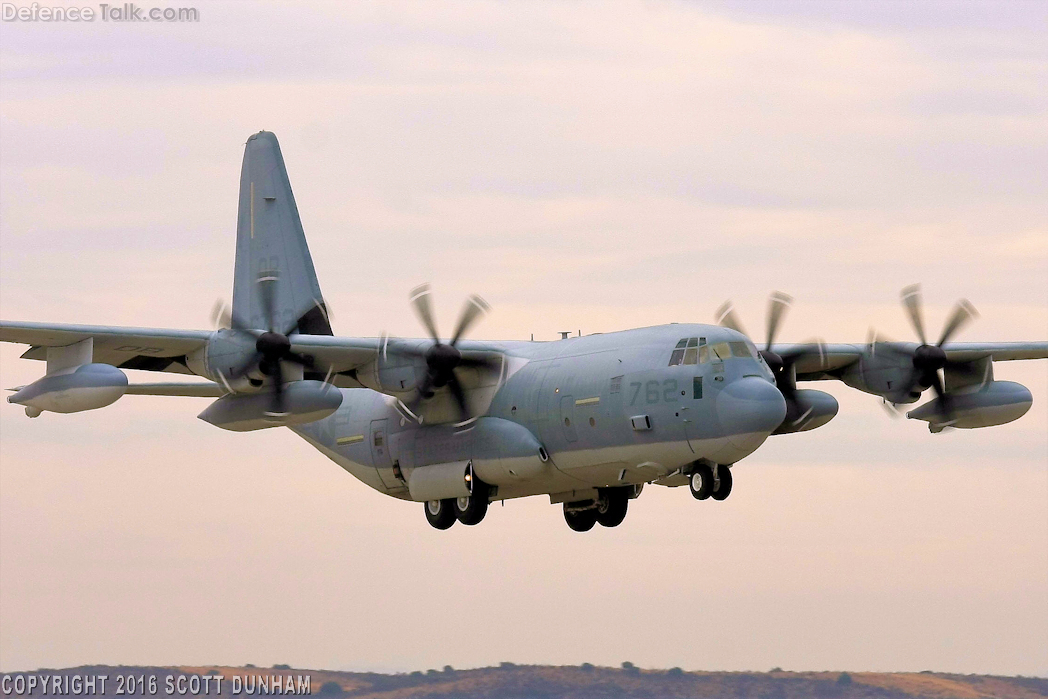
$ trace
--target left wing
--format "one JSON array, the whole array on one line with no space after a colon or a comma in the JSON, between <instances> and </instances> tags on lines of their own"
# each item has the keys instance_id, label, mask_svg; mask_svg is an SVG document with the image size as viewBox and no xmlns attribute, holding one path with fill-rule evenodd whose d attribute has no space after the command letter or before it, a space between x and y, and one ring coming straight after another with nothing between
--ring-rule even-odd
<instances>
[{"instance_id":1,"label":"left wing","mask_svg":"<svg viewBox=\"0 0 1048 699\"><path fill-rule=\"evenodd\" d=\"M192 374L187 365L187 355L204 347L212 332L203 330L181 330L25 322L0 321L0 341L32 345L22 358L46 360L47 348L71 345L89 338L93 340L93 362L109 364L122 369L134 369L185 374Z\"/></svg>"},{"instance_id":2,"label":"left wing","mask_svg":"<svg viewBox=\"0 0 1048 699\"><path fill-rule=\"evenodd\" d=\"M869 344L824 344L820 346L821 354L812 351L815 345L809 344L785 344L777 343L770 349L781 357L804 351L795 363L798 380L813 380L832 377L832 373L842 369L877 351ZM994 361L1025 360L1048 358L1048 342L966 342L946 344L942 347L949 362L971 362L988 358ZM888 345L901 357L914 354L919 344L915 342L881 342L876 345Z\"/></svg>"}]
</instances>

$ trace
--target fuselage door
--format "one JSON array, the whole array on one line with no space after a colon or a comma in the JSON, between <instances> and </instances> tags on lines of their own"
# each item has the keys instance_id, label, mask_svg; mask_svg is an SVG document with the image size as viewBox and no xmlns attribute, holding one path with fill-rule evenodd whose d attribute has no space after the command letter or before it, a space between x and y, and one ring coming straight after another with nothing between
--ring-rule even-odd
<instances>
[{"instance_id":1,"label":"fuselage door","mask_svg":"<svg viewBox=\"0 0 1048 699\"><path fill-rule=\"evenodd\" d=\"M396 477L393 470L393 464L389 448L389 438L387 430L387 419L371 420L370 427L370 440L372 461L383 483L388 487L396 487L404 485Z\"/></svg>"}]
</instances>

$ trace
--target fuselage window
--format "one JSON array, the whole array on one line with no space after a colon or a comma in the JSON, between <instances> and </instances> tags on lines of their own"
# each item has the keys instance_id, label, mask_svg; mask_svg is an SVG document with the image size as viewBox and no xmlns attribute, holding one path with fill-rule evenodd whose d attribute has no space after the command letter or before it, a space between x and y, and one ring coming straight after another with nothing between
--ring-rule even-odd
<instances>
[{"instance_id":1,"label":"fuselage window","mask_svg":"<svg viewBox=\"0 0 1048 699\"><path fill-rule=\"evenodd\" d=\"M697 376L693 378L693 399L700 399L703 397L702 384L702 376Z\"/></svg>"}]
</instances>

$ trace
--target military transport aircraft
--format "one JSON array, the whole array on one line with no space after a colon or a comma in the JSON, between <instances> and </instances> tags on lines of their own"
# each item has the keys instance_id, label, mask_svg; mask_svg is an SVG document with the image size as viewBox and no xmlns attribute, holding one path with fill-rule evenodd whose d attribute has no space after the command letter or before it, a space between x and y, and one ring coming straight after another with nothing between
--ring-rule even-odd
<instances>
[{"instance_id":1,"label":"military transport aircraft","mask_svg":"<svg viewBox=\"0 0 1048 699\"><path fill-rule=\"evenodd\" d=\"M688 487L696 499L725 500L732 490L732 465L754 452L770 436L820 428L834 417L839 406L831 394L797 387L797 381L836 379L894 405L916 402L930 387L935 397L906 415L929 423L931 431L999 425L1020 418L1032 405L1031 391L1017 383L993 380L993 361L1048 358L1048 343L949 343L950 338L975 315L970 303L960 302L934 345L925 333L917 287L905 289L903 300L920 342L891 342L872 335L865 344L774 344L775 335L791 299L781 294L772 295L763 350L747 338L729 305L721 309L718 325L674 324L544 342L477 342L463 337L488 307L478 296L471 297L451 337L443 341L432 318L428 285L416 288L409 298L429 337L424 339L334 337L276 137L261 131L247 140L241 176L232 307L220 313L216 331L194 331L0 321L0 340L31 345L23 357L47 361L45 375L7 398L34 418L43 412L70 413L107 406L125 394L215 397L198 417L219 427L240 432L286 425L365 484L390 496L420 502L432 527L480 523L492 501L542 494L562 507L568 526L578 531L618 525L645 484ZM129 384L123 368L196 375L208 382Z\"/></svg>"}]
</instances>

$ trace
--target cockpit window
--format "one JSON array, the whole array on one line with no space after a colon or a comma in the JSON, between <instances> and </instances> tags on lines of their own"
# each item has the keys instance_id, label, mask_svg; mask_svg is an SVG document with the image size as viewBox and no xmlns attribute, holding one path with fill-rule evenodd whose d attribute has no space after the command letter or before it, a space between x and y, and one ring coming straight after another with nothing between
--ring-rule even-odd
<instances>
[{"instance_id":1,"label":"cockpit window","mask_svg":"<svg viewBox=\"0 0 1048 699\"><path fill-rule=\"evenodd\" d=\"M750 347L746 342L738 341L729 342L733 357L754 358L754 354Z\"/></svg>"},{"instance_id":2,"label":"cockpit window","mask_svg":"<svg viewBox=\"0 0 1048 699\"><path fill-rule=\"evenodd\" d=\"M731 357L731 350L728 342L723 343L717 343L711 347L711 352L713 353L715 361L723 360Z\"/></svg>"},{"instance_id":3,"label":"cockpit window","mask_svg":"<svg viewBox=\"0 0 1048 699\"><path fill-rule=\"evenodd\" d=\"M687 340L686 338L680 340L677 344L672 354L669 362L669 366L675 366L681 364L684 356Z\"/></svg>"},{"instance_id":4,"label":"cockpit window","mask_svg":"<svg viewBox=\"0 0 1048 699\"><path fill-rule=\"evenodd\" d=\"M686 365L694 365L706 361L702 358L706 356L706 342L705 338L691 337L693 338L683 338L677 344L670 357L669 366Z\"/></svg>"},{"instance_id":5,"label":"cockpit window","mask_svg":"<svg viewBox=\"0 0 1048 699\"><path fill-rule=\"evenodd\" d=\"M697 352L698 338L689 338L683 364L688 365L693 365L697 363Z\"/></svg>"}]
</instances>

